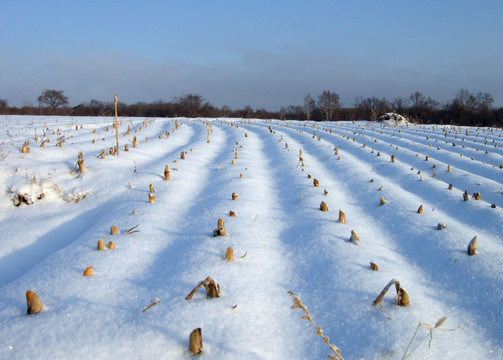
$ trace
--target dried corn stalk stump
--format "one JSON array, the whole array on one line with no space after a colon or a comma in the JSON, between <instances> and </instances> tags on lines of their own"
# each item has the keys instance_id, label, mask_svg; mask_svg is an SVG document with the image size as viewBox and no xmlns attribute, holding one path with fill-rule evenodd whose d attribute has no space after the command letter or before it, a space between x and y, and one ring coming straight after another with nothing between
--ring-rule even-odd
<instances>
[{"instance_id":1,"label":"dried corn stalk stump","mask_svg":"<svg viewBox=\"0 0 503 360\"><path fill-rule=\"evenodd\" d=\"M377 305L382 306L382 300L384 296L392 285L395 285L397 295L395 299L395 304L399 306L405 306L403 307L409 306L410 300L409 296L406 291L402 288L401 289L400 282L394 279L389 282L374 301L372 305Z\"/></svg>"},{"instance_id":2,"label":"dried corn stalk stump","mask_svg":"<svg viewBox=\"0 0 503 360\"><path fill-rule=\"evenodd\" d=\"M215 282L212 278L208 276L208 277L199 283L189 294L186 298L186 300L188 300L192 299L193 295L203 286L204 286L208 298L219 298L220 296L220 291L219 284Z\"/></svg>"}]
</instances>

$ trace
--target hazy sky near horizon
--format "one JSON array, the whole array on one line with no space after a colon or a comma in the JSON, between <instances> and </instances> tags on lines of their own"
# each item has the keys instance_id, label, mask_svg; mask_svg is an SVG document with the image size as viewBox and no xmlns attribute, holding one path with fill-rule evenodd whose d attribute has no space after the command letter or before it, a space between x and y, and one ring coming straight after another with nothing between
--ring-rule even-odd
<instances>
[{"instance_id":1,"label":"hazy sky near horizon","mask_svg":"<svg viewBox=\"0 0 503 360\"><path fill-rule=\"evenodd\" d=\"M402 0L252 1L226 0L133 1L99 0L73 1L1 0L0 43L0 96L12 106L36 105L42 89L64 90L71 106L91 100L113 101L114 92L125 103L150 102L190 93L199 94L215 106L229 105L233 110L247 106L275 110L288 105L303 105L303 99L308 93L315 97L324 90L336 91L344 104L351 105L356 96L387 98L407 97L416 90L441 102L452 100L462 87L473 93L488 92L493 96L495 106L503 106L503 0L407 1Z\"/></svg>"}]
</instances>

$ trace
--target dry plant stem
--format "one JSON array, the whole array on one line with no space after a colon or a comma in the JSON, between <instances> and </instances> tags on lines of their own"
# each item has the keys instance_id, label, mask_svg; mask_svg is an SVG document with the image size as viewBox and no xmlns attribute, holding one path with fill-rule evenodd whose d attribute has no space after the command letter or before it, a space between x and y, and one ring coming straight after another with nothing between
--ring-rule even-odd
<instances>
[{"instance_id":1,"label":"dry plant stem","mask_svg":"<svg viewBox=\"0 0 503 360\"><path fill-rule=\"evenodd\" d=\"M441 317L436 323L433 327L426 323L419 323L401 359L404 360L410 356L424 341L429 335L430 338L428 347L430 346L433 339L433 333L436 331L442 331L447 332L456 331L460 329L460 326L454 329L442 329L440 326L446 321L447 317ZM416 346L409 351L417 335L420 328L425 328L429 332L418 342Z\"/></svg>"},{"instance_id":2,"label":"dry plant stem","mask_svg":"<svg viewBox=\"0 0 503 360\"><path fill-rule=\"evenodd\" d=\"M27 314L35 314L41 311L43 307L39 297L36 293L30 290L29 289L26 293L27 307Z\"/></svg>"},{"instance_id":3,"label":"dry plant stem","mask_svg":"<svg viewBox=\"0 0 503 360\"><path fill-rule=\"evenodd\" d=\"M139 230L135 230L139 225L139 224L135 226L126 231L127 234L131 234L137 232L139 232Z\"/></svg>"},{"instance_id":4,"label":"dry plant stem","mask_svg":"<svg viewBox=\"0 0 503 360\"><path fill-rule=\"evenodd\" d=\"M99 240L98 241L97 246L97 250L101 251L105 249L103 240L101 239Z\"/></svg>"},{"instance_id":5,"label":"dry plant stem","mask_svg":"<svg viewBox=\"0 0 503 360\"><path fill-rule=\"evenodd\" d=\"M346 223L346 219L345 214L342 210L339 210L339 223Z\"/></svg>"},{"instance_id":6,"label":"dry plant stem","mask_svg":"<svg viewBox=\"0 0 503 360\"><path fill-rule=\"evenodd\" d=\"M114 97L115 116L115 120L116 138L116 152L117 158L119 155L119 142L118 129L118 125L117 106L117 97L115 92Z\"/></svg>"},{"instance_id":7,"label":"dry plant stem","mask_svg":"<svg viewBox=\"0 0 503 360\"><path fill-rule=\"evenodd\" d=\"M226 255L225 257L226 261L231 262L235 261L234 260L234 254L233 249L232 247L228 247L226 251Z\"/></svg>"},{"instance_id":8,"label":"dry plant stem","mask_svg":"<svg viewBox=\"0 0 503 360\"><path fill-rule=\"evenodd\" d=\"M477 242L477 236L475 236L469 243L468 245L467 252L469 256L472 256L476 254Z\"/></svg>"},{"instance_id":9,"label":"dry plant stem","mask_svg":"<svg viewBox=\"0 0 503 360\"><path fill-rule=\"evenodd\" d=\"M198 291L200 287L204 286L206 290L207 296L208 297L212 298L216 298L220 297L220 289L218 283L215 282L212 278L208 276L208 277L197 285L189 294L186 298L186 300L188 300L192 299L193 295Z\"/></svg>"},{"instance_id":10,"label":"dry plant stem","mask_svg":"<svg viewBox=\"0 0 503 360\"><path fill-rule=\"evenodd\" d=\"M304 314L301 319L307 320L313 325L316 330L316 335L323 338L324 343L326 343L335 354L336 354L337 358L332 355L327 356L332 359L344 360L341 354L340 349L336 346L331 344L329 338L323 334L323 330L315 324L307 308L301 301L291 290L287 293L293 297L294 304L291 308L293 309L300 308L303 310Z\"/></svg>"},{"instance_id":11,"label":"dry plant stem","mask_svg":"<svg viewBox=\"0 0 503 360\"><path fill-rule=\"evenodd\" d=\"M203 345L202 340L201 328L197 328L191 332L189 339L189 348L192 353L197 355L201 353Z\"/></svg>"},{"instance_id":12,"label":"dry plant stem","mask_svg":"<svg viewBox=\"0 0 503 360\"><path fill-rule=\"evenodd\" d=\"M84 272L83 275L84 276L92 276L93 274L93 267L91 266L89 267L87 267Z\"/></svg>"},{"instance_id":13,"label":"dry plant stem","mask_svg":"<svg viewBox=\"0 0 503 360\"><path fill-rule=\"evenodd\" d=\"M144 307L142 312L144 313L146 311L152 307L158 304L161 300L156 298L157 299L153 299L150 304L146 307Z\"/></svg>"},{"instance_id":14,"label":"dry plant stem","mask_svg":"<svg viewBox=\"0 0 503 360\"><path fill-rule=\"evenodd\" d=\"M384 288L378 296L374 301L372 305L381 305L382 300L384 296L387 292L391 286L397 282L396 280L392 279Z\"/></svg>"}]
</instances>

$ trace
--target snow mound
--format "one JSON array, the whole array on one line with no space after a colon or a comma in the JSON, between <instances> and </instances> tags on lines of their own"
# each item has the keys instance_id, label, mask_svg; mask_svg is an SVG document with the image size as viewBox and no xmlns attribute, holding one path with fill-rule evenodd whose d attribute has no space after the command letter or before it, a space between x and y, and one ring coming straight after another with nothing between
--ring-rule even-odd
<instances>
[{"instance_id":1,"label":"snow mound","mask_svg":"<svg viewBox=\"0 0 503 360\"><path fill-rule=\"evenodd\" d=\"M388 125L394 126L403 125L401 126L406 125L409 123L407 119L403 116L393 112L389 112L380 116L378 120Z\"/></svg>"}]
</instances>

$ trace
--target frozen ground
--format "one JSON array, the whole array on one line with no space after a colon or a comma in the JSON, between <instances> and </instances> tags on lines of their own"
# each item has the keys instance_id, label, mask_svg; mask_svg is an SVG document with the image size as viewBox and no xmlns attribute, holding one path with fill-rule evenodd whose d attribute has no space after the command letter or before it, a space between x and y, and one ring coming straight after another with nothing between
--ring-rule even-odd
<instances>
[{"instance_id":1,"label":"frozen ground","mask_svg":"<svg viewBox=\"0 0 503 360\"><path fill-rule=\"evenodd\" d=\"M107 155L116 142L112 118L30 117L2 116L0 120L0 359L154 359L193 358L188 349L190 331L201 327L203 340L202 359L322 359L334 354L299 309L294 309L290 290L306 305L313 320L340 350L344 359L402 359L419 322L434 325L442 316L448 319L434 331L430 347L428 330L421 328L412 344L410 359L503 359L503 168L502 129L407 125L395 127L379 123L359 122L312 123L229 119L176 119L120 118L118 156L98 157L102 148ZM391 288L379 307L371 304L391 279L396 279L411 297L408 308L394 305L395 289ZM191 290L209 275L220 285L220 298L208 299L203 287L189 300L184 300ZM35 290L43 303L42 313L26 315L26 290ZM228 236L212 237L219 218L224 220ZM114 241L116 249L97 251L97 240ZM477 255L467 256L467 244L477 235ZM74 169L79 151L84 155L85 173ZM233 246L236 262L224 261L226 249ZM352 229L359 235L360 245L349 242ZM149 184L155 187L155 203L149 203ZM87 266L93 266L93 277L82 276ZM22 154L22 145L29 139L30 153ZM170 164L170 181L164 180L164 168ZM345 212L347 223L339 223L339 209ZM380 271L370 271L370 261L378 264ZM116 225L120 234L110 235L111 225ZM34 204L16 206L21 198ZM161 302L143 312L153 299ZM319 211L322 200L331 211ZM133 135L138 139L138 148L133 148ZM444 230L436 230L439 223L447 225ZM319 180L319 187L313 187L313 178ZM466 189L470 199L462 201ZM478 191L481 201L472 197Z\"/></svg>"}]
</instances>

